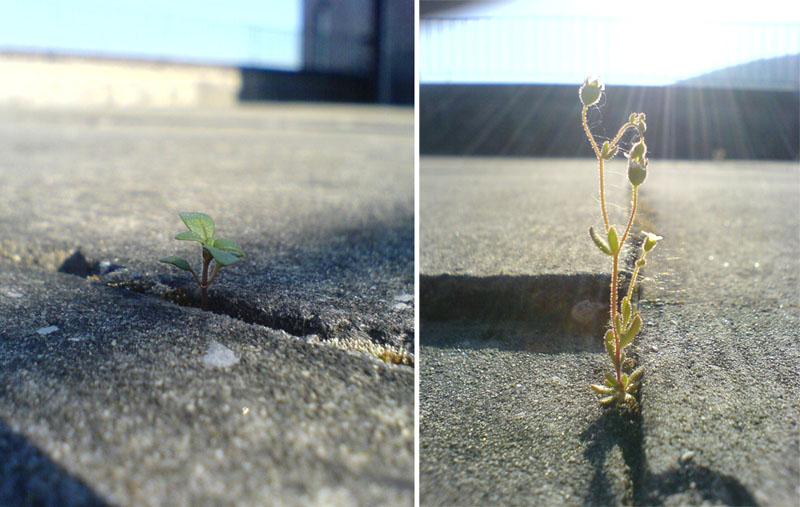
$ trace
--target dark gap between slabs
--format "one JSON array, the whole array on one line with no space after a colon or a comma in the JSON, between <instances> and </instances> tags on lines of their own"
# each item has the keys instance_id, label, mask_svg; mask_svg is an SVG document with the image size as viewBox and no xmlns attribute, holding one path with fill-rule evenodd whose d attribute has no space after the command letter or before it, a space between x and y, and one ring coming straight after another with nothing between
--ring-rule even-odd
<instances>
[{"instance_id":1,"label":"dark gap between slabs","mask_svg":"<svg viewBox=\"0 0 800 507\"><path fill-rule=\"evenodd\" d=\"M218 289L209 290L207 311L228 316L241 321L283 331L293 336L304 337L315 335L322 341L332 341L346 349L366 351L388 363L414 365L413 353L397 343L384 331L376 328L362 329L343 317L340 321L326 320L317 315L303 315L293 310L279 309L271 312L233 294L222 292ZM124 272L125 267L112 264L107 261L100 262L87 258L79 247L61 263L57 271L84 278L90 278L106 286L125 290L121 293L128 297L156 296L181 306L201 308L199 290L194 283L184 278L168 275L149 277ZM403 335L405 342L413 343L414 330L404 329ZM111 281L103 276L119 270L122 275Z\"/></svg>"}]
</instances>

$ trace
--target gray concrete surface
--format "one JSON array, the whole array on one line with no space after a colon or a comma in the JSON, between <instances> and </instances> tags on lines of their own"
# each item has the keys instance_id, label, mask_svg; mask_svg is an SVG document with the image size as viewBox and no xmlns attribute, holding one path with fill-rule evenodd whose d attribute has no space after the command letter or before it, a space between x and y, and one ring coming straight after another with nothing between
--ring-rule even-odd
<instances>
[{"instance_id":1,"label":"gray concrete surface","mask_svg":"<svg viewBox=\"0 0 800 507\"><path fill-rule=\"evenodd\" d=\"M593 160L422 158L421 163L421 307L432 297L441 308L452 294L456 305L480 298L494 310L474 315L435 313L422 320L420 332L420 500L423 505L476 504L736 504L791 505L800 498L799 366L800 274L800 167L785 163L699 163L651 160L651 174L642 189L640 218L635 227L664 235L664 240L649 258L638 299L646 325L634 344L633 355L645 369L639 417L628 419L601 407L589 386L611 367L602 350L600 331L559 325L582 314L574 311L582 299L574 283L608 273L604 258L585 236L585 227L600 220L595 190L580 179L596 182ZM519 307L531 300L532 292L560 287L569 289L567 294L553 293L559 311L542 319L520 317ZM499 272L509 273L502 285L497 282Z\"/></svg>"},{"instance_id":2,"label":"gray concrete surface","mask_svg":"<svg viewBox=\"0 0 800 507\"><path fill-rule=\"evenodd\" d=\"M413 369L405 363L413 363L413 114L409 109L288 104L228 109L186 110L4 110L0 124L0 174L4 198L0 204L0 363L0 446L3 456L0 503L157 505L374 504L407 505L413 502ZM199 294L190 277L156 260L176 253L199 265L198 245L172 239L184 227L176 213L187 210L208 212L216 221L218 235L238 241L248 258L222 271L210 288L211 313L198 309ZM72 255L83 266L86 278L58 271Z\"/></svg>"}]
</instances>

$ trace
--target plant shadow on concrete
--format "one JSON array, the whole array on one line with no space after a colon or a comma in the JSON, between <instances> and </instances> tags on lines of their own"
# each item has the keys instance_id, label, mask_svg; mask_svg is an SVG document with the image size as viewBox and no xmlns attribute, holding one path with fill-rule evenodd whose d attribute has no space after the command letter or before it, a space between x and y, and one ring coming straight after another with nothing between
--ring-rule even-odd
<instances>
[{"instance_id":1,"label":"plant shadow on concrete","mask_svg":"<svg viewBox=\"0 0 800 507\"><path fill-rule=\"evenodd\" d=\"M0 493L0 505L61 505L104 506L108 504L85 483L54 462L27 438L9 428L0 417Z\"/></svg>"},{"instance_id":2,"label":"plant shadow on concrete","mask_svg":"<svg viewBox=\"0 0 800 507\"><path fill-rule=\"evenodd\" d=\"M672 495L694 490L697 496L689 500L735 505L757 505L756 500L743 484L735 478L687 461L665 472L654 474L649 471L646 458L643 419L640 412L634 417L616 410L605 410L603 414L580 435L582 441L589 443L583 455L594 469L590 489L586 497L586 503L594 505L610 505L616 503L616 499L612 497L610 483L605 473L607 456L615 446L619 446L626 466L626 493L625 502L634 505L661 505Z\"/></svg>"}]
</instances>

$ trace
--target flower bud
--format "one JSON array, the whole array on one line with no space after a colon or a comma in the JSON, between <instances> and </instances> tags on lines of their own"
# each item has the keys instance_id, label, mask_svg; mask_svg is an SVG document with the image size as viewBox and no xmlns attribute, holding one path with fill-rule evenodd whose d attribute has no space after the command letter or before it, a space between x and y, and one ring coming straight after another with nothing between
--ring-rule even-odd
<instances>
[{"instance_id":1,"label":"flower bud","mask_svg":"<svg viewBox=\"0 0 800 507\"><path fill-rule=\"evenodd\" d=\"M643 246L644 252L648 252L653 249L656 245L658 241L664 238L655 234L645 232L645 241Z\"/></svg>"},{"instance_id":2,"label":"flower bud","mask_svg":"<svg viewBox=\"0 0 800 507\"><path fill-rule=\"evenodd\" d=\"M637 144L634 145L629 154L629 158L632 160L637 160L641 162L643 161L646 154L647 148L644 142L644 140L640 140Z\"/></svg>"},{"instance_id":3,"label":"flower bud","mask_svg":"<svg viewBox=\"0 0 800 507\"><path fill-rule=\"evenodd\" d=\"M639 113L634 124L638 132L640 137L643 136L647 128L646 123L646 118L644 113Z\"/></svg>"},{"instance_id":4,"label":"flower bud","mask_svg":"<svg viewBox=\"0 0 800 507\"><path fill-rule=\"evenodd\" d=\"M604 89L604 85L597 76L591 76L586 78L583 84L580 88L579 93L581 101L584 106L590 106L598 102Z\"/></svg>"},{"instance_id":5,"label":"flower bud","mask_svg":"<svg viewBox=\"0 0 800 507\"><path fill-rule=\"evenodd\" d=\"M646 178L647 174L647 159L641 160L639 159L629 158L628 163L628 177L631 184L636 187L642 184Z\"/></svg>"}]
</instances>

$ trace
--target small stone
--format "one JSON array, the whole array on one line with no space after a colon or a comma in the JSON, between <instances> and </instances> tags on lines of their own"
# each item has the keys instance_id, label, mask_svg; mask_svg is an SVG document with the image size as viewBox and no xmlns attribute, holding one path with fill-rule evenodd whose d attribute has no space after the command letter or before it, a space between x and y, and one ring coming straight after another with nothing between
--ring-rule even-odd
<instances>
[{"instance_id":1,"label":"small stone","mask_svg":"<svg viewBox=\"0 0 800 507\"><path fill-rule=\"evenodd\" d=\"M239 359L231 349L216 341L212 341L207 352L202 358L204 365L211 368L218 367L227 367L238 363Z\"/></svg>"},{"instance_id":2,"label":"small stone","mask_svg":"<svg viewBox=\"0 0 800 507\"><path fill-rule=\"evenodd\" d=\"M687 451L682 454L679 460L680 464L684 464L692 460L695 455L695 451Z\"/></svg>"},{"instance_id":3,"label":"small stone","mask_svg":"<svg viewBox=\"0 0 800 507\"><path fill-rule=\"evenodd\" d=\"M56 326L52 325L50 326L49 326L37 329L37 333L44 336L52 333L59 330L57 329L60 329Z\"/></svg>"},{"instance_id":4,"label":"small stone","mask_svg":"<svg viewBox=\"0 0 800 507\"><path fill-rule=\"evenodd\" d=\"M402 294L400 295L396 296L395 295L394 300L403 303L408 303L414 300L414 296L410 294Z\"/></svg>"},{"instance_id":5,"label":"small stone","mask_svg":"<svg viewBox=\"0 0 800 507\"><path fill-rule=\"evenodd\" d=\"M8 297L17 299L22 297L22 293L16 290L12 289L2 289L2 293Z\"/></svg>"}]
</instances>

